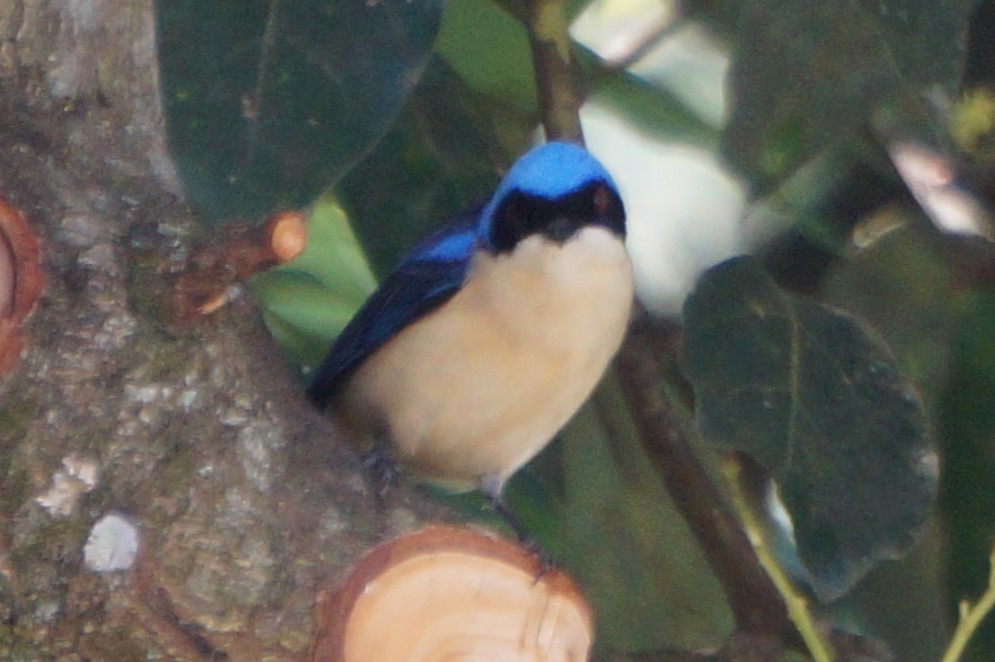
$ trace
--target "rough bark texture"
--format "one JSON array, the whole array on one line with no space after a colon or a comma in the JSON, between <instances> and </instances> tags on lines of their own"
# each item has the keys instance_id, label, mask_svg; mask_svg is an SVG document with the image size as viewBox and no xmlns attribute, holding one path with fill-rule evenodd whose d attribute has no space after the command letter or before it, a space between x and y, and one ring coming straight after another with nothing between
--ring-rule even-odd
<instances>
[{"instance_id":1,"label":"rough bark texture","mask_svg":"<svg viewBox=\"0 0 995 662\"><path fill-rule=\"evenodd\" d=\"M164 325L169 276L187 256L197 225L184 208L165 143L157 82L152 0L3 0L0 4L0 194L29 215L42 242L48 286L28 325L27 348L16 371L0 378L0 659L28 660L229 659L298 659L311 643L314 592L380 538L410 529L441 509L404 487L391 494L387 511L378 510L353 453L337 440L331 425L310 410L246 296L191 329L177 330ZM140 527L138 564L125 572L93 573L83 565L83 549L94 521L116 510ZM68 474L65 459L99 468L95 486ZM69 489L64 499L52 490L56 482Z\"/></svg>"}]
</instances>

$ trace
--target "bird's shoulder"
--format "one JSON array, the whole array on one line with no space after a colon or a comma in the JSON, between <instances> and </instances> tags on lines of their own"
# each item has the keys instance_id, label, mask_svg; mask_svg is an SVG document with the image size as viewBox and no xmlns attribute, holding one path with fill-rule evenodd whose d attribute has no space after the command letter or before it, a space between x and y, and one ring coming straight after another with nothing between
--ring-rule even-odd
<instances>
[{"instance_id":1,"label":"bird's shoulder","mask_svg":"<svg viewBox=\"0 0 995 662\"><path fill-rule=\"evenodd\" d=\"M465 279L477 241L476 222L481 209L475 208L459 216L447 227L429 236L409 253L364 304L336 340L322 364L316 371L308 391L309 397L323 407L353 372L366 358L403 329L449 300L461 287Z\"/></svg>"}]
</instances>

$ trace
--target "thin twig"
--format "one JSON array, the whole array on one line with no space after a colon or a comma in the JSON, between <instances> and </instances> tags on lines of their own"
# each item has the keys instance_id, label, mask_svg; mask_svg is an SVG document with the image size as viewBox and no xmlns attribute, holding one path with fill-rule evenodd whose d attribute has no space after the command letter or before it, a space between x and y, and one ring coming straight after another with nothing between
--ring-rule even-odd
<instances>
[{"instance_id":1,"label":"thin twig","mask_svg":"<svg viewBox=\"0 0 995 662\"><path fill-rule=\"evenodd\" d=\"M215 311L229 302L232 286L277 265L291 261L303 251L307 242L307 221L303 211L282 211L272 215L260 225L238 222L231 223L218 236L196 248L182 271L173 277L171 322L185 325Z\"/></svg>"},{"instance_id":2,"label":"thin twig","mask_svg":"<svg viewBox=\"0 0 995 662\"><path fill-rule=\"evenodd\" d=\"M569 39L567 14L564 0L532 0L528 3L526 16L542 120L548 138L583 143L583 138L579 115L579 110L583 100L579 90L579 82L575 77L574 57Z\"/></svg>"},{"instance_id":3,"label":"thin twig","mask_svg":"<svg viewBox=\"0 0 995 662\"><path fill-rule=\"evenodd\" d=\"M741 478L741 465L736 457L730 456L722 461L722 468L731 489L733 504L742 519L745 530L760 563L771 579L786 604L788 615L797 628L815 662L831 662L835 658L831 647L819 631L808 605L808 600L798 593L790 579L783 570L767 544L762 527L743 488Z\"/></svg>"},{"instance_id":4,"label":"thin twig","mask_svg":"<svg viewBox=\"0 0 995 662\"><path fill-rule=\"evenodd\" d=\"M995 606L995 548L993 548L990 560L990 568L989 584L986 590L978 601L973 605L967 600L962 600L959 605L960 617L958 625L941 662L956 662L960 659L973 635L982 622Z\"/></svg>"}]
</instances>

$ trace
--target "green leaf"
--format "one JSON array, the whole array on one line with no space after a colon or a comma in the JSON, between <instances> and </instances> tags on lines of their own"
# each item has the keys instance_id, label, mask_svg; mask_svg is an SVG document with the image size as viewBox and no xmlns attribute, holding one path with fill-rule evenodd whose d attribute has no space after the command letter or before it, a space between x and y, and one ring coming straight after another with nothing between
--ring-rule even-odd
<instances>
[{"instance_id":1,"label":"green leaf","mask_svg":"<svg viewBox=\"0 0 995 662\"><path fill-rule=\"evenodd\" d=\"M162 82L170 146L190 201L210 219L256 218L281 207L297 208L309 203L357 160L383 135L414 86L429 53L440 22L442 0L363 2L252 0L159 0L156 7Z\"/></svg>"},{"instance_id":2,"label":"green leaf","mask_svg":"<svg viewBox=\"0 0 995 662\"><path fill-rule=\"evenodd\" d=\"M263 320L279 346L294 366L309 369L313 368L321 362L331 341L324 333L319 336L312 335L298 327L263 309Z\"/></svg>"},{"instance_id":3,"label":"green leaf","mask_svg":"<svg viewBox=\"0 0 995 662\"><path fill-rule=\"evenodd\" d=\"M952 341L963 311L964 290L957 285L956 262L936 251L933 238L921 230L921 220L913 208L904 209L906 224L882 235L859 251L849 250L846 259L838 262L819 286L820 300L839 306L867 321L888 343L900 361L904 373L916 383L928 412L941 412L939 398L949 379ZM835 612L887 642L899 660L939 660L951 634L949 627L936 627L955 613L949 599L966 595L949 587L950 573L943 566L950 547L947 536L961 529L946 518L943 526L931 526L916 547L899 562L884 564L833 607ZM948 448L941 453L941 484L949 479L951 463ZM970 596L980 587L985 568L978 567L978 584L970 584ZM859 231L865 237L876 231L865 227ZM942 427L938 427L938 440L943 440ZM960 504L976 502L956 500ZM974 507L957 510L973 511Z\"/></svg>"},{"instance_id":4,"label":"green leaf","mask_svg":"<svg viewBox=\"0 0 995 662\"><path fill-rule=\"evenodd\" d=\"M528 37L524 27L491 0L461 0L448 6L435 49L469 87L502 102L512 104L524 113L535 114L538 101Z\"/></svg>"},{"instance_id":5,"label":"green leaf","mask_svg":"<svg viewBox=\"0 0 995 662\"><path fill-rule=\"evenodd\" d=\"M315 280L310 274L279 269L253 281L253 291L261 299L268 314L278 317L296 328L313 336L323 338L330 341L336 337L358 308L356 299L339 296L332 290Z\"/></svg>"},{"instance_id":6,"label":"green leaf","mask_svg":"<svg viewBox=\"0 0 995 662\"><path fill-rule=\"evenodd\" d=\"M364 300L376 288L377 282L345 212L335 200L329 196L321 200L313 209L308 221L308 241L304 252L292 262L275 271L293 271L307 273L327 288L335 292L337 297L344 300Z\"/></svg>"},{"instance_id":7,"label":"green leaf","mask_svg":"<svg viewBox=\"0 0 995 662\"><path fill-rule=\"evenodd\" d=\"M929 123L929 112L920 99L939 90L953 94L960 82L965 32L973 0L956 0L940 3L927 0L896 0L852 2L803 2L799 0L755 0L745 8L729 78L734 107L724 137L724 150L730 161L764 190L823 148L868 125L877 111L887 111L890 123ZM942 127L935 124L916 129L924 134Z\"/></svg>"},{"instance_id":8,"label":"green leaf","mask_svg":"<svg viewBox=\"0 0 995 662\"><path fill-rule=\"evenodd\" d=\"M706 272L685 305L686 334L681 358L683 370L695 389L698 425L704 437L719 447L745 452L766 468L778 485L781 498L792 519L799 554L818 596L827 601L843 594L879 560L897 557L913 544L930 511L936 491L938 458L927 436L924 411L917 393L901 374L889 349L862 322L840 311L782 291L752 260L737 257Z\"/></svg>"},{"instance_id":9,"label":"green leaf","mask_svg":"<svg viewBox=\"0 0 995 662\"><path fill-rule=\"evenodd\" d=\"M497 185L500 175L529 145L535 119L494 103L491 98L470 90L441 58L433 58L426 70L423 79L395 125L372 153L341 181L336 191L353 220L353 225L377 273L386 274L415 243L472 205L485 202Z\"/></svg>"},{"instance_id":10,"label":"green leaf","mask_svg":"<svg viewBox=\"0 0 995 662\"><path fill-rule=\"evenodd\" d=\"M266 322L278 341L299 364L315 365L323 356L330 344L376 287L376 279L341 207L333 199L327 198L314 207L308 222L308 242L305 251L292 262L256 276L251 283L253 292L262 305Z\"/></svg>"},{"instance_id":11,"label":"green leaf","mask_svg":"<svg viewBox=\"0 0 995 662\"><path fill-rule=\"evenodd\" d=\"M959 90L964 57L967 25L978 0L946 0L942 2L927 0L857 0L856 5L862 8L864 19L872 25L877 36L888 50L898 74L904 79L924 90L933 85L940 85L948 94Z\"/></svg>"}]
</instances>

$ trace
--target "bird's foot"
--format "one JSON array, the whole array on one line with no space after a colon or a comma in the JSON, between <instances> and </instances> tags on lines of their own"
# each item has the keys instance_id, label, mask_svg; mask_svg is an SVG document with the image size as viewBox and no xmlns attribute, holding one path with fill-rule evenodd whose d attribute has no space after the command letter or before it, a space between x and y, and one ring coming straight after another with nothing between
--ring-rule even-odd
<instances>
[{"instance_id":1,"label":"bird's foot","mask_svg":"<svg viewBox=\"0 0 995 662\"><path fill-rule=\"evenodd\" d=\"M374 493L378 503L382 507L390 491L398 481L400 474L399 467L392 457L386 445L378 443L362 458L362 468L371 475L374 486Z\"/></svg>"},{"instance_id":2,"label":"bird's foot","mask_svg":"<svg viewBox=\"0 0 995 662\"><path fill-rule=\"evenodd\" d=\"M538 562L538 570L535 582L556 569L558 565L555 560L547 551L543 549L538 541L511 510L501 496L490 496L490 502L495 511L513 531L522 546L535 556Z\"/></svg>"}]
</instances>

